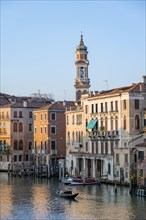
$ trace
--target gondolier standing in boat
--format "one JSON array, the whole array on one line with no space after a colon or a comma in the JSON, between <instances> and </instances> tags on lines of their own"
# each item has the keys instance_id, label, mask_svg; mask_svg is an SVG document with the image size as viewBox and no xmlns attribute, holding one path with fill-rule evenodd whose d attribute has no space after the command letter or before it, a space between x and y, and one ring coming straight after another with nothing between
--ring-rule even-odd
<instances>
[{"instance_id":1,"label":"gondolier standing in boat","mask_svg":"<svg viewBox=\"0 0 146 220\"><path fill-rule=\"evenodd\" d=\"M72 192L72 186L73 185L69 184L68 188L69 189L67 190Z\"/></svg>"}]
</instances>

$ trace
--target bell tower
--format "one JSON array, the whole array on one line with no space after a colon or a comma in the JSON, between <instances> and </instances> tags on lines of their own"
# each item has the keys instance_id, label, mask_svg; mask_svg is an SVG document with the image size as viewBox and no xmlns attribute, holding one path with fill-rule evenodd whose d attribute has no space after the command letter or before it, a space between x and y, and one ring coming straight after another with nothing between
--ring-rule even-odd
<instances>
[{"instance_id":1,"label":"bell tower","mask_svg":"<svg viewBox=\"0 0 146 220\"><path fill-rule=\"evenodd\" d=\"M80 99L81 97L81 95L89 93L90 83L90 79L88 77L88 68L89 62L87 58L87 53L88 55L87 47L84 45L83 36L81 33L81 37L79 45L76 48L76 59L75 63L76 69L76 76L75 83L74 88L75 86L76 99L77 103Z\"/></svg>"}]
</instances>

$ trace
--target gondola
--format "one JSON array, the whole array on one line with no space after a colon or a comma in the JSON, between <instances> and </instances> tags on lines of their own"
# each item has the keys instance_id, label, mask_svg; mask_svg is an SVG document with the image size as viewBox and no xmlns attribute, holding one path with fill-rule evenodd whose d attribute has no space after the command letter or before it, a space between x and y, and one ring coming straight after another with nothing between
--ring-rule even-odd
<instances>
[{"instance_id":1,"label":"gondola","mask_svg":"<svg viewBox=\"0 0 146 220\"><path fill-rule=\"evenodd\" d=\"M73 199L79 194L77 193L73 193L73 192L68 190L64 191L61 191L57 189L54 189L54 191L56 194L57 195L64 198Z\"/></svg>"}]
</instances>

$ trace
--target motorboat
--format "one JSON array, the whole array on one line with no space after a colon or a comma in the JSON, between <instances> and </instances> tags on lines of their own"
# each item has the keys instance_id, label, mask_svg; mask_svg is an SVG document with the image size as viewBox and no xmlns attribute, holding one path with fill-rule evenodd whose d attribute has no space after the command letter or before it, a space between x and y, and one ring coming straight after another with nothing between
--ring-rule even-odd
<instances>
[{"instance_id":1,"label":"motorboat","mask_svg":"<svg viewBox=\"0 0 146 220\"><path fill-rule=\"evenodd\" d=\"M79 185L88 185L99 184L99 181L97 179L93 178L88 178L82 179L78 178L76 179L72 179L74 180L70 183L72 186Z\"/></svg>"},{"instance_id":2,"label":"motorboat","mask_svg":"<svg viewBox=\"0 0 146 220\"><path fill-rule=\"evenodd\" d=\"M79 194L77 193L73 193L72 190L61 191L57 189L54 190L54 191L56 194L57 195L64 198L73 199Z\"/></svg>"}]
</instances>

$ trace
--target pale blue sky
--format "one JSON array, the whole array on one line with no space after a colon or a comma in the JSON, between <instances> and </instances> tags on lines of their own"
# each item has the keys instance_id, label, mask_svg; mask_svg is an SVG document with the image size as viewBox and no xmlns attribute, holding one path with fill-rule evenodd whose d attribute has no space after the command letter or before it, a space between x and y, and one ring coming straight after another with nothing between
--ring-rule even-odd
<instances>
[{"instance_id":1,"label":"pale blue sky","mask_svg":"<svg viewBox=\"0 0 146 220\"><path fill-rule=\"evenodd\" d=\"M145 20L146 14L145 5L145 1L51 1L15 1L1 0L1 92L10 94L23 96L38 92L49 94L51 93L55 96L55 100L75 100L75 91L74 86L75 74L75 54L76 46L79 44L81 32L83 32L84 42L88 49L89 71L89 76L91 83L91 91L99 90L105 90L107 87L105 80L108 80L108 89L122 86L129 85L135 82L141 82L142 76L146 74L146 66L145 61L146 57L145 37L146 39Z\"/></svg>"}]
</instances>

